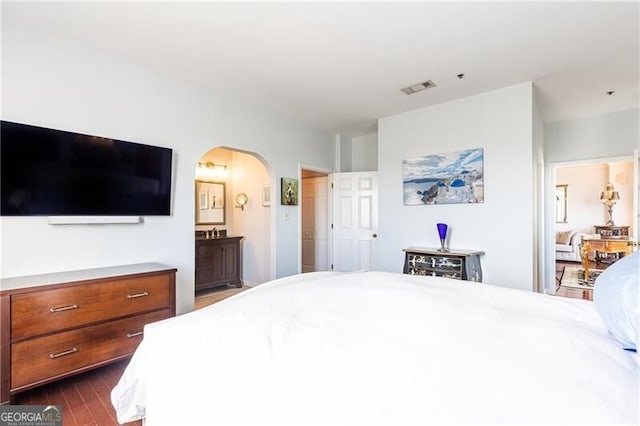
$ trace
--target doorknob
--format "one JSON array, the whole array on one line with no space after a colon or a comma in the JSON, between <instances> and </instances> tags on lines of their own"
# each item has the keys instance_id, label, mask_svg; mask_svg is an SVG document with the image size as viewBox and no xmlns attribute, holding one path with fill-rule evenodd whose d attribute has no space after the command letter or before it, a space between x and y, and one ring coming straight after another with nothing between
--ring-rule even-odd
<instances>
[{"instance_id":1,"label":"doorknob","mask_svg":"<svg viewBox=\"0 0 640 426\"><path fill-rule=\"evenodd\" d=\"M375 238L373 239L377 238L377 233L373 233L375 234L372 234L372 238Z\"/></svg>"}]
</instances>

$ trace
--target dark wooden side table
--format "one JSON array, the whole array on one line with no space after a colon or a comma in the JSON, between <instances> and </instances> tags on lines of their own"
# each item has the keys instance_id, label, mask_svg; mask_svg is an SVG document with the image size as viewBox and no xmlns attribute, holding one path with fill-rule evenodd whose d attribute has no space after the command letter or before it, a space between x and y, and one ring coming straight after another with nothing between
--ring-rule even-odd
<instances>
[{"instance_id":1,"label":"dark wooden side table","mask_svg":"<svg viewBox=\"0 0 640 426\"><path fill-rule=\"evenodd\" d=\"M436 276L478 282L482 282L482 272L480 258L485 252L476 250L453 250L446 252L441 252L434 248L412 247L403 249L405 255L405 259L403 272L406 274Z\"/></svg>"},{"instance_id":2,"label":"dark wooden side table","mask_svg":"<svg viewBox=\"0 0 640 426\"><path fill-rule=\"evenodd\" d=\"M596 225L594 226L596 234L599 234L601 238L606 239L629 239L629 230L630 226L598 226Z\"/></svg>"}]
</instances>

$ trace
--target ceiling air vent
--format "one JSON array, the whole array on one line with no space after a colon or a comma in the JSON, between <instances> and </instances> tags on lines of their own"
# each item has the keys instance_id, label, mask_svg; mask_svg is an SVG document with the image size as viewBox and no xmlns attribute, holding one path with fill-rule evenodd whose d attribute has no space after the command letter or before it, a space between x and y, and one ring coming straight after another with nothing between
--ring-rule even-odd
<instances>
[{"instance_id":1,"label":"ceiling air vent","mask_svg":"<svg viewBox=\"0 0 640 426\"><path fill-rule=\"evenodd\" d=\"M405 93L406 95L410 95L419 92L436 86L437 85L430 80L428 80L428 81L420 83L415 84L401 89L401 91Z\"/></svg>"}]
</instances>

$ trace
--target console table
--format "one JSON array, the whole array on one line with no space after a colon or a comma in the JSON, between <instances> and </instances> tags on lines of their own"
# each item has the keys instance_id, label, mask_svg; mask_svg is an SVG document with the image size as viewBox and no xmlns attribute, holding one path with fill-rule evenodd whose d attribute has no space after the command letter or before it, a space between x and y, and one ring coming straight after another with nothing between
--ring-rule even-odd
<instances>
[{"instance_id":1,"label":"console table","mask_svg":"<svg viewBox=\"0 0 640 426\"><path fill-rule=\"evenodd\" d=\"M0 279L0 404L9 403L13 394L125 358L133 354L142 339L144 324L175 316L175 268L154 263L139 264Z\"/></svg>"},{"instance_id":2,"label":"console table","mask_svg":"<svg viewBox=\"0 0 640 426\"><path fill-rule=\"evenodd\" d=\"M624 256L631 253L633 248L633 241L626 238L583 238L581 249L581 257L583 265L587 265L584 270L589 270L588 265L589 260L588 256L593 250L595 253L595 259L596 263L603 264L612 263Z\"/></svg>"},{"instance_id":3,"label":"console table","mask_svg":"<svg viewBox=\"0 0 640 426\"><path fill-rule=\"evenodd\" d=\"M412 247L403 249L405 255L405 259L403 272L406 274L417 275L424 275L444 277L478 282L482 282L482 272L480 260L480 256L485 254L483 251L473 250L453 250L446 252L441 252L434 248Z\"/></svg>"}]
</instances>

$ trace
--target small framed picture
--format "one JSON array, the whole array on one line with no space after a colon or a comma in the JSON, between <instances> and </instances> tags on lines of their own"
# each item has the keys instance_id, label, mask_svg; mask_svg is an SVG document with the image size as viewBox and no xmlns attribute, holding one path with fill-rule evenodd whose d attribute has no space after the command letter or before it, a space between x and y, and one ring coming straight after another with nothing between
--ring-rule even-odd
<instances>
[{"instance_id":1,"label":"small framed picture","mask_svg":"<svg viewBox=\"0 0 640 426\"><path fill-rule=\"evenodd\" d=\"M294 178L287 178L283 177L281 180L281 205L298 205L298 179Z\"/></svg>"},{"instance_id":2,"label":"small framed picture","mask_svg":"<svg viewBox=\"0 0 640 426\"><path fill-rule=\"evenodd\" d=\"M199 206L200 210L204 210L208 209L208 192L205 188L199 192Z\"/></svg>"},{"instance_id":3,"label":"small framed picture","mask_svg":"<svg viewBox=\"0 0 640 426\"><path fill-rule=\"evenodd\" d=\"M265 183L264 185L263 183L262 194L262 206L268 207L271 206L271 185L267 183Z\"/></svg>"}]
</instances>

